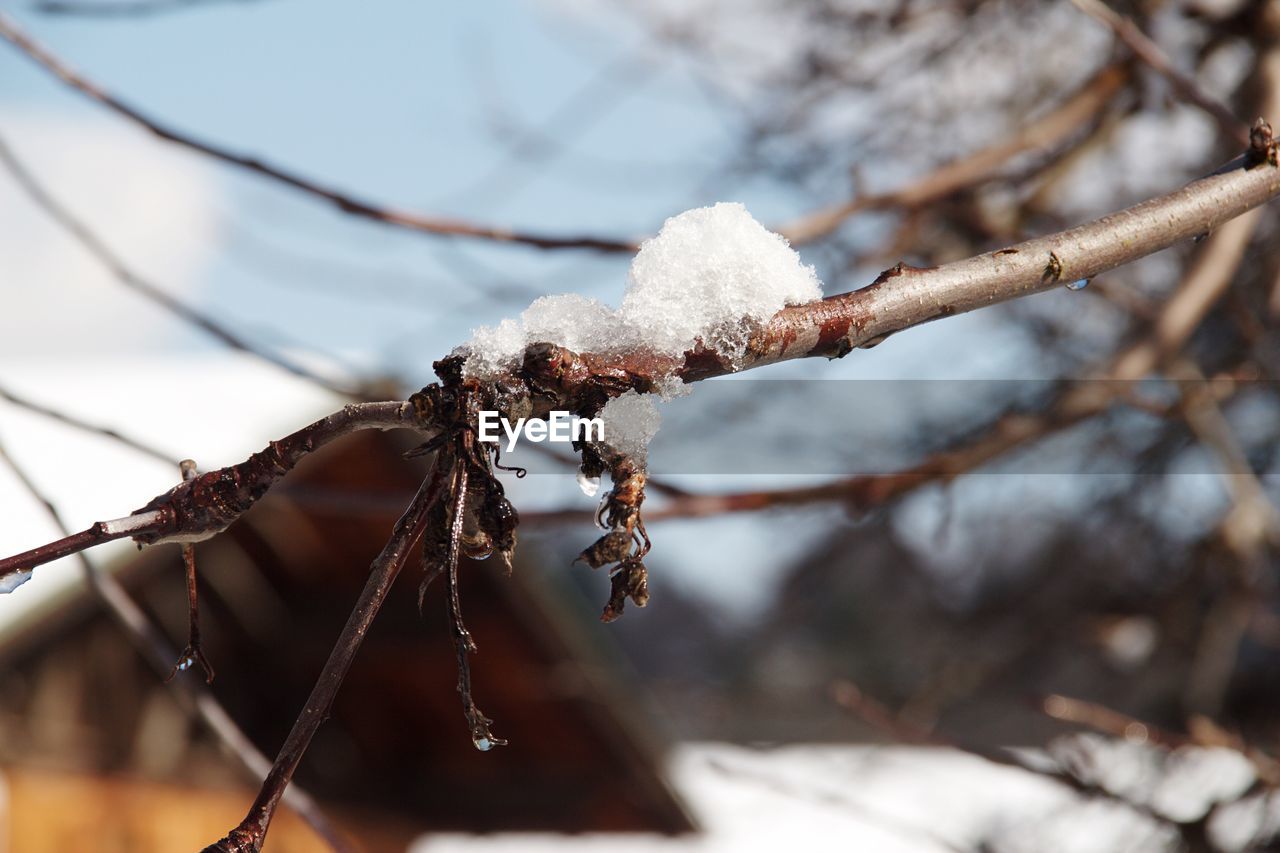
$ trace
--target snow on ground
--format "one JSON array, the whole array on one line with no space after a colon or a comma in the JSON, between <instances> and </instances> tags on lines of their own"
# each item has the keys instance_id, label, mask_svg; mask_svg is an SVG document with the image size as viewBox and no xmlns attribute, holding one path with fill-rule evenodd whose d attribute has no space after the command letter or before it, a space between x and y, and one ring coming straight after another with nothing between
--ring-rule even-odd
<instances>
[{"instance_id":1,"label":"snow on ground","mask_svg":"<svg viewBox=\"0 0 1280 853\"><path fill-rule=\"evenodd\" d=\"M866 745L794 745L763 750L718 743L694 743L675 748L667 765L668 778L703 831L684 837L638 834L592 834L504 833L482 836L443 834L424 836L411 848L412 853L501 853L508 851L621 851L625 853L730 853L785 850L800 843L807 851L872 851L876 853L929 853L933 851L986 849L998 853L1098 853L1176 850L1176 831L1108 798L1085 799L1048 778L949 749ZM1196 749L1161 755L1153 761L1175 763L1170 775L1149 780L1153 784L1136 799L1181 819L1228 795L1234 797L1250 776L1235 752ZM1243 849L1250 831L1266 821L1262 813L1278 809L1263 802L1229 807L1241 810L1240 825L1217 819L1214 838L1228 849ZM1114 760L1106 775L1130 778L1152 765L1151 755L1136 758L1137 745L1123 746L1126 755L1096 753ZM1101 750L1101 741L1086 739L1077 748Z\"/></svg>"}]
</instances>

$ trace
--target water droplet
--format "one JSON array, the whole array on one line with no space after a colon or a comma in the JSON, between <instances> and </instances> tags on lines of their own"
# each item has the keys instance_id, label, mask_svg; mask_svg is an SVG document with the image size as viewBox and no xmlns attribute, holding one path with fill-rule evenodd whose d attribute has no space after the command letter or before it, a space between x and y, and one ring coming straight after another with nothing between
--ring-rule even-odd
<instances>
[{"instance_id":1,"label":"water droplet","mask_svg":"<svg viewBox=\"0 0 1280 853\"><path fill-rule=\"evenodd\" d=\"M1201 243L1208 238L1210 232L1205 232L1195 236L1193 239L1193 243L1197 244Z\"/></svg>"},{"instance_id":2,"label":"water droplet","mask_svg":"<svg viewBox=\"0 0 1280 853\"><path fill-rule=\"evenodd\" d=\"M180 671L185 671L191 667L194 663L193 658L188 656L180 660L177 665L177 669Z\"/></svg>"},{"instance_id":3,"label":"water droplet","mask_svg":"<svg viewBox=\"0 0 1280 853\"><path fill-rule=\"evenodd\" d=\"M32 576L31 570L23 570L11 574L0 580L0 594L4 594L9 593L28 581Z\"/></svg>"},{"instance_id":4,"label":"water droplet","mask_svg":"<svg viewBox=\"0 0 1280 853\"><path fill-rule=\"evenodd\" d=\"M589 497L593 497L598 493L600 485L600 477L588 477L580 468L577 473L577 483L585 495Z\"/></svg>"},{"instance_id":5,"label":"water droplet","mask_svg":"<svg viewBox=\"0 0 1280 853\"><path fill-rule=\"evenodd\" d=\"M1066 288L1073 291L1083 290L1089 283L1089 279L1080 279L1066 283Z\"/></svg>"},{"instance_id":6,"label":"water droplet","mask_svg":"<svg viewBox=\"0 0 1280 853\"><path fill-rule=\"evenodd\" d=\"M607 531L611 529L605 520L608 515L608 509L610 502L610 497L613 491L607 491L601 497L594 519L595 526L600 530Z\"/></svg>"},{"instance_id":7,"label":"water droplet","mask_svg":"<svg viewBox=\"0 0 1280 853\"><path fill-rule=\"evenodd\" d=\"M488 751L492 748L493 744L489 738L482 735L477 735L473 737L473 743L478 750L483 751Z\"/></svg>"}]
</instances>

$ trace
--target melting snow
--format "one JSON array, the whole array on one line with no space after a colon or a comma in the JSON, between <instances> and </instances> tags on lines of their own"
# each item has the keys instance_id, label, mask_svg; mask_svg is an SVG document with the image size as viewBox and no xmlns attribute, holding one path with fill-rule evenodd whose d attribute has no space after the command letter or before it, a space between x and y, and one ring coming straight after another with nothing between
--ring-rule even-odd
<instances>
[{"instance_id":1,"label":"melting snow","mask_svg":"<svg viewBox=\"0 0 1280 853\"><path fill-rule=\"evenodd\" d=\"M652 395L641 395L632 390L606 402L599 415L604 424L603 431L604 443L642 464L646 461L648 445L660 427L661 418Z\"/></svg>"},{"instance_id":2,"label":"melting snow","mask_svg":"<svg viewBox=\"0 0 1280 853\"><path fill-rule=\"evenodd\" d=\"M11 592L24 584L31 579L33 572L28 570L14 573L0 580L0 594L6 594Z\"/></svg>"}]
</instances>

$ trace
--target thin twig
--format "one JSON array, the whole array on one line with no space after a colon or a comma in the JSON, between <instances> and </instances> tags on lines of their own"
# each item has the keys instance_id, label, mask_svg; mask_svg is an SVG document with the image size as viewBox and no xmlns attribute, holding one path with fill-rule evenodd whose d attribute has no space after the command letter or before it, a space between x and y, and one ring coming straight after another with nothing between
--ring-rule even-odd
<instances>
[{"instance_id":1,"label":"thin twig","mask_svg":"<svg viewBox=\"0 0 1280 853\"><path fill-rule=\"evenodd\" d=\"M891 209L918 210L969 187L982 183L1006 167L1013 158L1029 151L1046 151L1060 144L1083 126L1095 119L1123 88L1128 76L1124 65L1108 65L1087 81L1058 107L990 146L945 164L920 178L898 189L882 193L858 195L846 202L808 214L776 230L795 244L803 244L827 236L849 218L863 212Z\"/></svg>"},{"instance_id":2,"label":"thin twig","mask_svg":"<svg viewBox=\"0 0 1280 853\"><path fill-rule=\"evenodd\" d=\"M482 751L507 744L506 740L494 736L488 727L491 722L475 704L472 693L469 656L479 650L463 621L458 583L458 575L461 541L467 508L468 484L469 477L466 456L459 454L454 460L454 480L451 490L452 503L448 513L449 523L448 548L445 560L446 600L452 637L455 648L458 675L457 688L473 743Z\"/></svg>"},{"instance_id":3,"label":"thin twig","mask_svg":"<svg viewBox=\"0 0 1280 853\"><path fill-rule=\"evenodd\" d=\"M78 242L119 282L185 322L199 329L230 348L250 355L343 396L360 397L358 390L345 387L278 353L268 351L248 341L220 323L134 272L91 230L51 195L20 160L5 141L0 137L0 161L30 198ZM3 33L4 15L0 12L0 33Z\"/></svg>"},{"instance_id":4,"label":"thin twig","mask_svg":"<svg viewBox=\"0 0 1280 853\"><path fill-rule=\"evenodd\" d=\"M242 5L254 3L260 0L123 0L119 2L77 2L73 0L42 0L31 7L40 14L94 18L121 19L133 19L171 12L183 11L217 5Z\"/></svg>"},{"instance_id":5,"label":"thin twig","mask_svg":"<svg viewBox=\"0 0 1280 853\"><path fill-rule=\"evenodd\" d=\"M1134 742L1149 744L1170 751L1190 746L1227 748L1239 753L1249 761L1262 781L1272 787L1280 786L1280 764L1277 759L1224 730L1216 723L1203 717L1193 718L1192 735L1175 733L1103 705L1057 694L1049 694L1039 702L1041 712L1053 719L1090 728L1102 733Z\"/></svg>"},{"instance_id":6,"label":"thin twig","mask_svg":"<svg viewBox=\"0 0 1280 853\"><path fill-rule=\"evenodd\" d=\"M211 684L215 676L215 671L203 652L200 635L199 620L197 578L194 543L185 542L180 545L185 570L189 609L189 632L187 645L179 656L166 680L170 681L180 672L196 663L200 664L205 674L206 683ZM183 460L180 465L183 482L191 482L198 474L196 463L191 460Z\"/></svg>"},{"instance_id":7,"label":"thin twig","mask_svg":"<svg viewBox=\"0 0 1280 853\"><path fill-rule=\"evenodd\" d=\"M569 236L533 233L398 210L358 198L269 163L190 136L143 114L79 73L24 32L12 18L0 13L0 36L76 91L161 138L334 204L342 212L414 231L528 245L543 249L586 249L610 253L632 253L638 249L639 241L585 235ZM1101 71L1065 103L1008 140L944 166L907 187L889 193L860 197L847 203L820 211L777 229L799 244L829 234L843 221L857 212L900 206L915 208L986 179L1015 155L1025 151L1052 147L1101 110L1119 90L1125 75L1117 65Z\"/></svg>"},{"instance_id":8,"label":"thin twig","mask_svg":"<svg viewBox=\"0 0 1280 853\"><path fill-rule=\"evenodd\" d=\"M1249 128L1236 117L1228 107L1202 90L1194 80L1176 68L1163 50L1142 31L1133 20L1117 13L1101 0L1072 0L1073 4L1084 13L1109 27L1115 34L1142 62L1167 79L1181 98L1198 107L1212 117L1226 136L1238 144L1247 145L1249 140Z\"/></svg>"},{"instance_id":9,"label":"thin twig","mask_svg":"<svg viewBox=\"0 0 1280 853\"><path fill-rule=\"evenodd\" d=\"M103 522L96 522L88 528L79 532L65 534L62 538L7 558L0 559L0 585L10 580L11 576L30 571L39 566L108 542L141 534L147 534L161 529L165 522L165 514L157 511L149 511Z\"/></svg>"},{"instance_id":10,"label":"thin twig","mask_svg":"<svg viewBox=\"0 0 1280 853\"><path fill-rule=\"evenodd\" d=\"M1176 359L1169 369L1170 376L1186 383L1182 388L1182 415L1195 436L1218 461L1231 506L1217 525L1218 536L1234 558L1223 568L1228 580L1220 594L1215 595L1200 625L1183 690L1184 706L1209 716L1220 713L1240 654L1240 647L1257 612L1265 609L1268 597L1262 585L1267 547L1280 541L1280 514L1256 475L1227 418L1208 387L1201 371L1189 358Z\"/></svg>"},{"instance_id":11,"label":"thin twig","mask_svg":"<svg viewBox=\"0 0 1280 853\"><path fill-rule=\"evenodd\" d=\"M1133 742L1148 743L1172 750L1189 745L1192 741L1185 736L1172 733L1097 703L1083 701L1058 694L1050 694L1039 701L1039 709L1047 716L1059 721L1072 723L1090 728L1102 733Z\"/></svg>"},{"instance_id":12,"label":"thin twig","mask_svg":"<svg viewBox=\"0 0 1280 853\"><path fill-rule=\"evenodd\" d=\"M90 525L87 529L0 561L0 582L15 574L109 541L131 537L152 545L170 538L193 540L208 538L227 527L308 454L341 437L367 429L419 428L413 406L410 402L354 403L277 441L244 462L207 473L173 488L130 516Z\"/></svg>"},{"instance_id":13,"label":"thin twig","mask_svg":"<svg viewBox=\"0 0 1280 853\"><path fill-rule=\"evenodd\" d=\"M1058 783L1082 795L1114 801L1162 824L1177 824L1143 804L1134 802L1091 782L1082 779L1064 770L1029 760L1008 749L993 749L962 743L902 720L877 700L867 695L851 681L839 680L832 685L832 695L837 705L850 712L869 725L885 733L895 740L907 743L953 749L974 756L990 763L1031 773Z\"/></svg>"},{"instance_id":14,"label":"thin twig","mask_svg":"<svg viewBox=\"0 0 1280 853\"><path fill-rule=\"evenodd\" d=\"M315 733L328 715L338 690L360 646L410 551L422 534L433 503L441 498L449 473L436 466L424 481L411 503L397 522L387 543L372 564L367 582L312 691L276 758L258 796L241 824L218 843L205 848L204 853L258 853L277 807Z\"/></svg>"},{"instance_id":15,"label":"thin twig","mask_svg":"<svg viewBox=\"0 0 1280 853\"><path fill-rule=\"evenodd\" d=\"M140 441L112 429L91 424L63 412L20 396L0 386L0 398L13 405L22 408L76 429L107 438L151 458L165 463L173 467L178 467L179 461L160 451Z\"/></svg>"},{"instance_id":16,"label":"thin twig","mask_svg":"<svg viewBox=\"0 0 1280 853\"><path fill-rule=\"evenodd\" d=\"M36 63L81 94L160 138L279 183L329 203L344 213L413 231L437 235L484 239L497 242L527 245L542 249L588 249L602 252L631 253L638 247L635 241L585 236L562 236L480 225L460 220L430 216L380 205L343 192L264 161L194 137L163 124L117 98L95 83L85 78L25 33L13 18L0 12L0 36Z\"/></svg>"},{"instance_id":17,"label":"thin twig","mask_svg":"<svg viewBox=\"0 0 1280 853\"><path fill-rule=\"evenodd\" d=\"M76 554L82 573L90 590L119 625L140 656L149 663L158 676L163 677L175 655L167 640L111 574L98 571L84 554ZM209 690L199 683L179 682L175 696L186 713L202 721L218 742L245 770L252 779L260 779L269 769L269 762L236 724ZM294 785L284 800L336 853L353 853L352 849L306 791ZM50 499L41 492L24 470L0 442L0 460L7 465L30 495L41 504L56 526L66 534L67 528L60 514Z\"/></svg>"},{"instance_id":18,"label":"thin twig","mask_svg":"<svg viewBox=\"0 0 1280 853\"><path fill-rule=\"evenodd\" d=\"M1243 564L1253 565L1267 544L1276 542L1280 533L1280 514L1252 467L1242 446L1202 373L1190 359L1179 359L1169 369L1170 377L1188 383L1184 389L1182 410L1186 421L1198 438L1218 460L1225 485L1232 501L1232 507L1221 521L1220 527L1225 543L1240 559Z\"/></svg>"}]
</instances>

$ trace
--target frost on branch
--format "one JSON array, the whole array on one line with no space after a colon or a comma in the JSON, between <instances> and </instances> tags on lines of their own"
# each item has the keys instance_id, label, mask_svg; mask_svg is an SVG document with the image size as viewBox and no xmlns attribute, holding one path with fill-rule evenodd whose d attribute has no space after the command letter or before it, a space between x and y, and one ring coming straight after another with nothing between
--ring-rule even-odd
<instances>
[{"instance_id":1,"label":"frost on branch","mask_svg":"<svg viewBox=\"0 0 1280 853\"><path fill-rule=\"evenodd\" d=\"M632 390L608 401L598 415L604 423L603 432L607 445L617 452L643 465L647 460L648 446L657 432L661 422L661 416L651 395L642 395Z\"/></svg>"}]
</instances>

